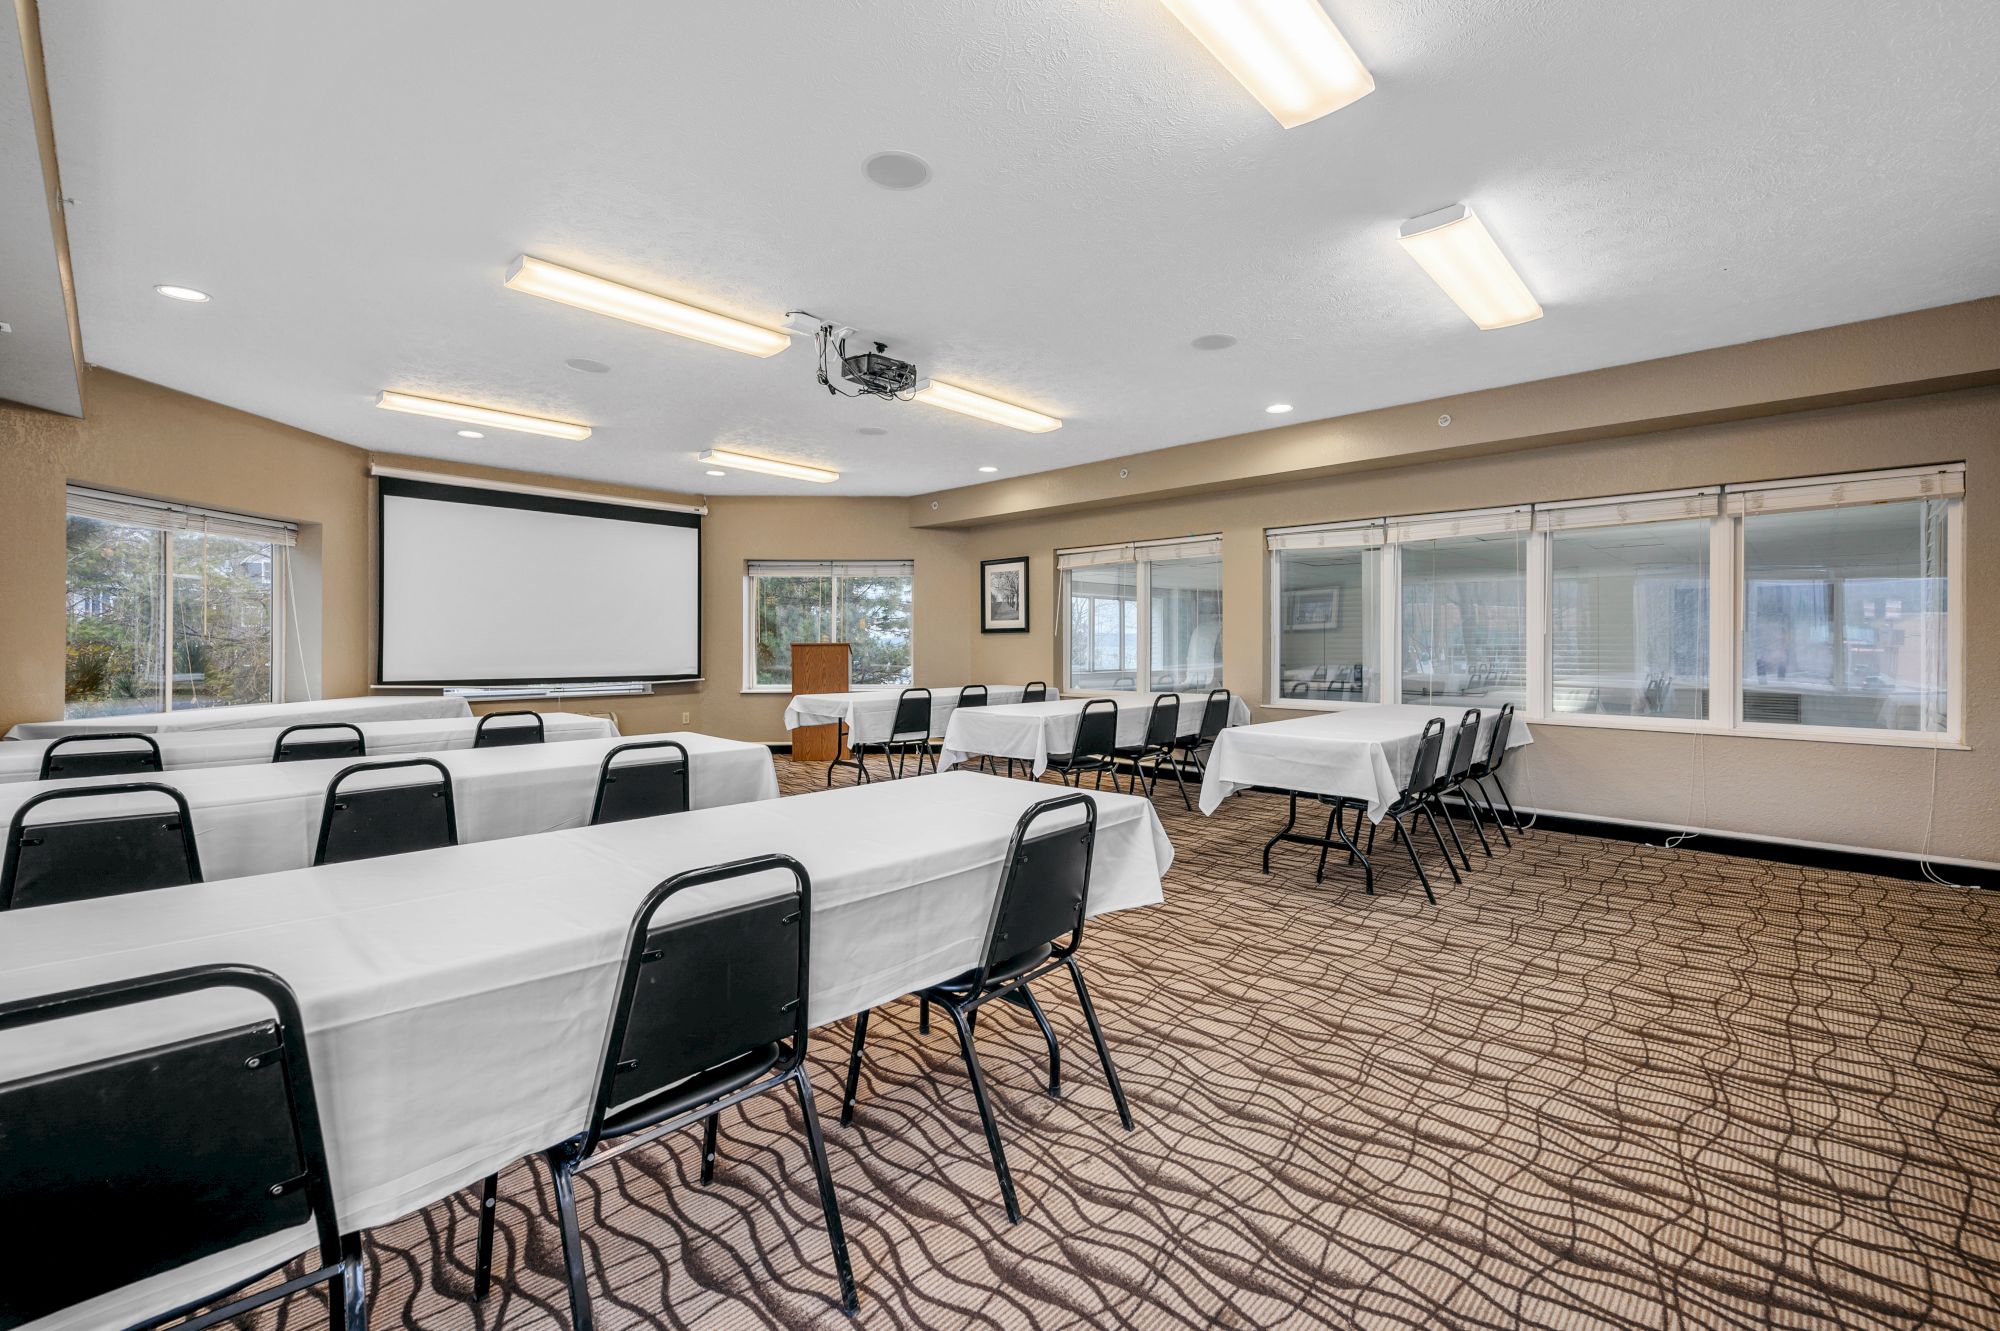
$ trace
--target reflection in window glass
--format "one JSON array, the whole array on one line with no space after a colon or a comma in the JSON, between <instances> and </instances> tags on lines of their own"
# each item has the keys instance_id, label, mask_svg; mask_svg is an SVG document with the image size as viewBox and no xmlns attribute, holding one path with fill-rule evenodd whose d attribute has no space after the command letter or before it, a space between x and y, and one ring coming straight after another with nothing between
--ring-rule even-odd
<instances>
[{"instance_id":1,"label":"reflection in window glass","mask_svg":"<svg viewBox=\"0 0 2000 1331\"><path fill-rule=\"evenodd\" d=\"M1278 687L1280 697L1316 701L1379 701L1379 681L1373 663L1377 658L1378 634L1376 610L1382 552L1376 548L1280 551L1278 558Z\"/></svg>"},{"instance_id":2,"label":"reflection in window glass","mask_svg":"<svg viewBox=\"0 0 2000 1331\"><path fill-rule=\"evenodd\" d=\"M1870 506L1748 515L1744 520L1743 720L1752 723L1926 731L1942 731L1947 723L1945 503L1919 500Z\"/></svg>"},{"instance_id":3,"label":"reflection in window glass","mask_svg":"<svg viewBox=\"0 0 2000 1331\"><path fill-rule=\"evenodd\" d=\"M1150 687L1156 691L1205 690L1222 687L1222 565L1220 557L1190 559L1155 561L1149 564L1149 653Z\"/></svg>"},{"instance_id":4,"label":"reflection in window glass","mask_svg":"<svg viewBox=\"0 0 2000 1331\"><path fill-rule=\"evenodd\" d=\"M1708 717L1708 594L1710 521L1690 520L1560 531L1551 534L1552 590L1550 629L1553 710L1557 713L1702 718Z\"/></svg>"},{"instance_id":5,"label":"reflection in window glass","mask_svg":"<svg viewBox=\"0 0 2000 1331\"><path fill-rule=\"evenodd\" d=\"M912 683L912 575L872 574L789 576L761 575L752 576L755 623L754 685L789 686L791 682L791 645L842 640L850 644L849 681L856 688Z\"/></svg>"},{"instance_id":6,"label":"reflection in window glass","mask_svg":"<svg viewBox=\"0 0 2000 1331\"><path fill-rule=\"evenodd\" d=\"M175 709L266 702L273 700L273 656L275 645L277 552L271 544L185 531L173 539L174 586L172 705Z\"/></svg>"},{"instance_id":7,"label":"reflection in window glass","mask_svg":"<svg viewBox=\"0 0 2000 1331\"><path fill-rule=\"evenodd\" d=\"M1402 699L1406 702L1434 702L1478 706L1525 703L1525 533L1509 533L1406 543L1400 546Z\"/></svg>"},{"instance_id":8,"label":"reflection in window glass","mask_svg":"<svg viewBox=\"0 0 2000 1331\"><path fill-rule=\"evenodd\" d=\"M1069 605L1069 689L1129 690L1137 687L1138 615L1138 564L1120 563L1071 569L1066 576Z\"/></svg>"},{"instance_id":9,"label":"reflection in window glass","mask_svg":"<svg viewBox=\"0 0 2000 1331\"><path fill-rule=\"evenodd\" d=\"M159 711L166 707L164 656L165 607L163 594L166 534L156 530L71 514L66 530L67 614L64 715L70 718Z\"/></svg>"},{"instance_id":10,"label":"reflection in window glass","mask_svg":"<svg viewBox=\"0 0 2000 1331\"><path fill-rule=\"evenodd\" d=\"M906 576L871 575L837 578L840 631L838 639L850 643L850 682L856 687L912 684L911 617L913 578Z\"/></svg>"},{"instance_id":11,"label":"reflection in window glass","mask_svg":"<svg viewBox=\"0 0 2000 1331\"><path fill-rule=\"evenodd\" d=\"M831 640L833 578L767 576L754 579L755 623L755 683L759 685L790 685L792 643L816 643Z\"/></svg>"}]
</instances>

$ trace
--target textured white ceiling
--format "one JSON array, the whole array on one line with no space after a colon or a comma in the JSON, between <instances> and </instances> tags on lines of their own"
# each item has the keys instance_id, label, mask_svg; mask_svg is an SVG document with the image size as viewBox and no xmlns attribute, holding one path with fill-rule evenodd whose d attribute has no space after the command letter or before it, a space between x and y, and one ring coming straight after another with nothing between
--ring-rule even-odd
<instances>
[{"instance_id":1,"label":"textured white ceiling","mask_svg":"<svg viewBox=\"0 0 2000 1331\"><path fill-rule=\"evenodd\" d=\"M260 0L63 0L43 13L87 356L96 363L369 447L714 493L912 493L1096 458L1927 307L2000 292L2000 5L1876 0L1696 0L1657 6L1586 0L1328 0L1328 9L1378 80L1377 93L1310 126L1283 132L1155 0L786 0L271 4ZM504 267L523 251L769 323L800 306L865 327L931 374L1065 417L1063 430L1033 437L917 405L829 399L814 383L808 346L759 361L504 291ZM1543 321L1478 333L1399 249L1398 222L1460 199L1475 205L1548 311ZM481 442L370 405L385 387L576 419L597 427L583 445L494 435ZM716 444L778 454L846 472L831 488L740 475L710 481L692 454ZM899 194L866 183L861 159L885 147L921 153L936 170L928 188ZM156 281L211 290L207 307L158 299ZM1210 331L1236 335L1233 350L1200 354L1187 342ZM579 355L610 363L607 376L565 369Z\"/></svg>"}]
</instances>

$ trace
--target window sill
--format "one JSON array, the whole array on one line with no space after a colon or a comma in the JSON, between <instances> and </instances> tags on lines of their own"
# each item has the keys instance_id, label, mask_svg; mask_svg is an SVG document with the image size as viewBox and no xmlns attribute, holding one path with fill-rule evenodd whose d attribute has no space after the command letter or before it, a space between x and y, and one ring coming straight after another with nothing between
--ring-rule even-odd
<instances>
[{"instance_id":1,"label":"window sill","mask_svg":"<svg viewBox=\"0 0 2000 1331\"><path fill-rule=\"evenodd\" d=\"M739 691L742 696L762 695L783 696L789 696L793 694L793 688L789 685L770 685L766 686L745 686Z\"/></svg>"},{"instance_id":2,"label":"window sill","mask_svg":"<svg viewBox=\"0 0 2000 1331\"><path fill-rule=\"evenodd\" d=\"M1742 738L1955 751L1970 751L1972 747L1956 737L1893 731L1875 731L1826 727L1751 725L1731 727L1710 722L1687 720L1654 720L1569 714L1523 715L1528 725L1733 738Z\"/></svg>"}]
</instances>

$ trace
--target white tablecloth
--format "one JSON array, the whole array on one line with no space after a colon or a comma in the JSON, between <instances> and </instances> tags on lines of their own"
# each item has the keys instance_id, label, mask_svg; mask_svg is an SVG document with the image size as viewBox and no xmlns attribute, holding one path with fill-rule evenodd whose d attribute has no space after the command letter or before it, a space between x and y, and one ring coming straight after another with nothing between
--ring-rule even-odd
<instances>
[{"instance_id":1,"label":"white tablecloth","mask_svg":"<svg viewBox=\"0 0 2000 1331\"><path fill-rule=\"evenodd\" d=\"M1021 782L961 772L485 844L22 911L0 928L0 1002L199 964L230 962L266 967L286 979L300 999L341 1224L350 1229L387 1224L585 1127L632 912L652 886L679 871L771 851L796 855L812 876L810 1021L824 1025L976 965L1010 835L1023 810L1052 792ZM189 1033L189 1022L257 1010L209 998L0 1036L0 1083L60 1064L154 1044ZM1157 904L1173 849L1148 801L1100 793L1089 914ZM304 1241L225 1253L193 1277L166 1277L33 1324L36 1330L121 1324L299 1250ZM692 892L674 903L692 914L769 890L749 881ZM1101 1012L1113 1045L1130 1036L1115 1007Z\"/></svg>"},{"instance_id":2,"label":"white tablecloth","mask_svg":"<svg viewBox=\"0 0 2000 1331\"><path fill-rule=\"evenodd\" d=\"M945 769L979 755L1029 760L1037 777L1045 771L1050 753L1069 753L1086 698L1072 698L1052 702L972 709L955 714L945 730L940 766ZM1117 744L1122 747L1142 743L1155 694L1112 696L1118 708ZM1198 729L1207 701L1207 691L1181 693L1179 734L1193 734ZM1228 726L1247 724L1250 713L1242 698L1231 695Z\"/></svg>"},{"instance_id":3,"label":"white tablecloth","mask_svg":"<svg viewBox=\"0 0 2000 1331\"><path fill-rule=\"evenodd\" d=\"M588 822L603 756L619 744L652 739L676 739L689 751L691 805L697 809L777 798L778 790L769 747L686 732L398 755L437 758L451 772L458 837L465 844L584 826ZM179 789L190 805L204 878L210 881L302 868L311 865L328 784L353 758L168 772L143 778ZM78 804L70 801L30 813L32 822L143 812L167 807L163 796L140 794ZM0 827L23 801L44 790L119 783L137 778L110 776L77 780L0 784ZM356 777L354 787L412 784L429 778L423 770L401 769ZM643 753L620 762L644 762Z\"/></svg>"},{"instance_id":4,"label":"white tablecloth","mask_svg":"<svg viewBox=\"0 0 2000 1331\"><path fill-rule=\"evenodd\" d=\"M1398 704L1375 704L1224 731L1206 759L1199 808L1209 814L1236 790L1254 786L1367 800L1369 817L1378 821L1408 780L1422 729L1432 717L1444 718L1447 727L1439 767L1448 762L1453 735L1465 708ZM1483 759L1499 709L1483 708L1476 757ZM1533 742L1525 722L1516 714L1510 731L1508 750Z\"/></svg>"},{"instance_id":5,"label":"white tablecloth","mask_svg":"<svg viewBox=\"0 0 2000 1331\"><path fill-rule=\"evenodd\" d=\"M888 739L901 687L840 693L796 695L790 700L783 718L787 729L816 725L842 723L847 726L849 742L877 743ZM943 736L949 717L956 711L961 686L929 686L933 699L930 737ZM1024 691L1024 685L987 685L989 706L1017 702ZM1047 694L1052 699L1060 696L1052 687Z\"/></svg>"},{"instance_id":6,"label":"white tablecloth","mask_svg":"<svg viewBox=\"0 0 2000 1331\"><path fill-rule=\"evenodd\" d=\"M171 732L155 735L166 770L177 770L269 763L283 726L267 729ZM479 720L467 717L450 719L354 722L364 734L368 758L471 748ZM549 742L612 737L620 733L610 716L542 712L545 739ZM0 741L0 783L38 780L43 753L54 740ZM302 739L339 738L338 731L298 737ZM508 721L496 723L493 729L526 723Z\"/></svg>"},{"instance_id":7,"label":"white tablecloth","mask_svg":"<svg viewBox=\"0 0 2000 1331\"><path fill-rule=\"evenodd\" d=\"M329 699L313 702L250 704L16 724L6 738L20 740L57 738L64 735L111 731L155 734L183 731L272 728L317 721L356 722L375 720L413 720L466 717L472 713L464 699L435 695L407 697L390 696Z\"/></svg>"}]
</instances>

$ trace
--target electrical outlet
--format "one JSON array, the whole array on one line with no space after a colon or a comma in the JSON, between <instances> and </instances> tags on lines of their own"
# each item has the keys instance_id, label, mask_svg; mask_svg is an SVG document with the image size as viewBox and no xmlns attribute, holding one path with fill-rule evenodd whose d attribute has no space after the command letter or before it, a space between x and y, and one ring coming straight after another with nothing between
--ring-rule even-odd
<instances>
[{"instance_id":1,"label":"electrical outlet","mask_svg":"<svg viewBox=\"0 0 2000 1331\"><path fill-rule=\"evenodd\" d=\"M681 716L681 724L688 724L691 720L691 712L684 711Z\"/></svg>"}]
</instances>

